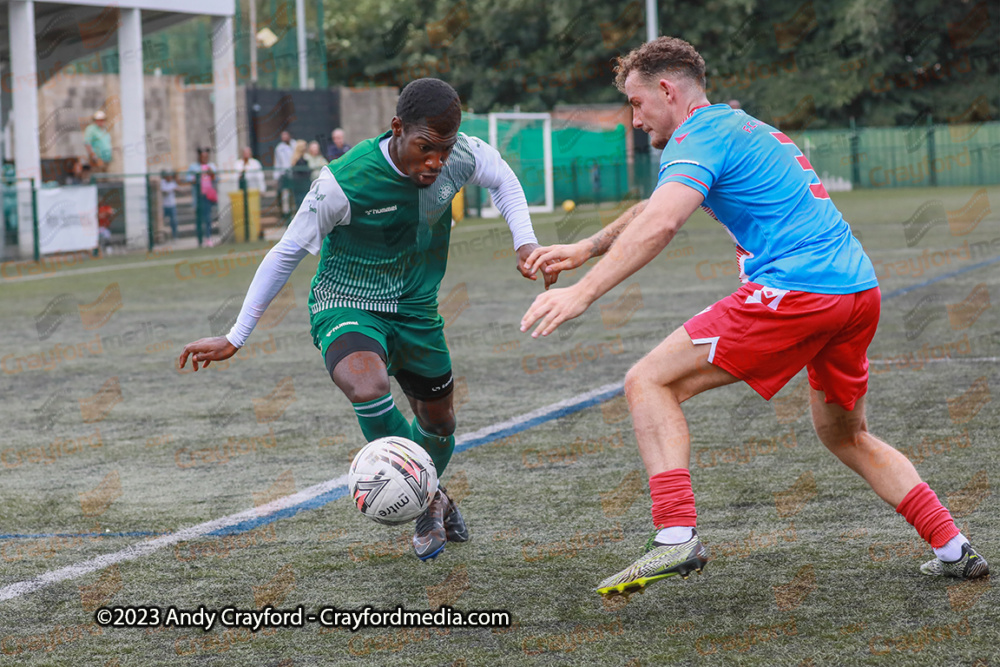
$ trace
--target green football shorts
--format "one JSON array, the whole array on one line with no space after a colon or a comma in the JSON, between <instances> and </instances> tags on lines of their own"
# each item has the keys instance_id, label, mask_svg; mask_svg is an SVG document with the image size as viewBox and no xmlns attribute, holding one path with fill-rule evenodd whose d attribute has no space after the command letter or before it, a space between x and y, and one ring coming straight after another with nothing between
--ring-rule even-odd
<instances>
[{"instance_id":1,"label":"green football shorts","mask_svg":"<svg viewBox=\"0 0 1000 667\"><path fill-rule=\"evenodd\" d=\"M362 336L372 339L381 345L389 376L395 376L401 372L431 379L451 375L451 361L443 330L444 322L440 315L436 314L432 317L423 317L393 313L377 313L344 307L323 310L311 316L311 331L314 343L328 363L332 357L337 362L352 352L370 348L354 343ZM338 344L342 349L329 350L332 345L346 334L352 334Z\"/></svg>"}]
</instances>

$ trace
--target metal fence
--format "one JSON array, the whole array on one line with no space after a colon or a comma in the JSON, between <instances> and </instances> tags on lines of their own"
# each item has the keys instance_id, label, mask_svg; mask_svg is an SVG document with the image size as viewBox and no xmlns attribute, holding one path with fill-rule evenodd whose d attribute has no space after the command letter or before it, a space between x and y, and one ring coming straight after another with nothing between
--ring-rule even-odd
<instances>
[{"instance_id":1,"label":"metal fence","mask_svg":"<svg viewBox=\"0 0 1000 667\"><path fill-rule=\"evenodd\" d=\"M923 122L904 128L860 128L844 130L805 131L788 134L805 154L822 180L850 183L853 188L968 186L1000 184L1000 123L956 124L934 124L928 115Z\"/></svg>"},{"instance_id":2,"label":"metal fence","mask_svg":"<svg viewBox=\"0 0 1000 667\"><path fill-rule=\"evenodd\" d=\"M218 171L212 184L219 197L212 203L200 177L192 171L175 173L174 209L165 208L167 172L132 175L94 174L88 182L98 189L98 222L103 231L96 253L119 246L145 247L150 250L173 239L194 239L200 244L261 239L265 229L285 227L298 208L320 168L299 167L288 170L264 168L255 176L233 171ZM789 133L830 190L899 187L975 186L1000 184L1000 122L940 125L928 122L905 128L865 128ZM658 153L637 154L633 162L607 151L603 156L563 155L553 168L555 202L571 199L577 202L616 202L628 197L648 197L657 183ZM0 258L40 258L38 193L60 184L15 178L9 165L2 177L4 224ZM126 209L129 204L146 220L140 238L127 238ZM464 200L467 210L472 214L485 207L488 194L480 188L471 188ZM522 159L519 164L523 174L541 174L541 165ZM586 144L579 137L560 148ZM525 190L540 184L524 182ZM598 137L605 144L619 144L607 141L602 135ZM141 187L145 196L136 196Z\"/></svg>"},{"instance_id":3,"label":"metal fence","mask_svg":"<svg viewBox=\"0 0 1000 667\"><path fill-rule=\"evenodd\" d=\"M32 255L37 262L40 255L39 222L37 200L39 193L54 188L93 184L97 189L97 220L100 231L96 254L119 247L144 247L149 250L175 239L194 238L199 245L233 241L250 241L262 238L265 228L287 226L318 173L318 168L294 167L287 170L264 168L257 172L218 171L208 182L194 171L136 174L94 174L84 183L37 183L36 179L18 179L8 175L2 178L4 217L3 241L0 253L3 259L26 258L18 243L30 227ZM144 221L140 238L129 238L126 223L126 212L130 194ZM176 184L173 190L174 207L167 205L171 181ZM137 196L136 182L142 188L144 196Z\"/></svg>"}]
</instances>

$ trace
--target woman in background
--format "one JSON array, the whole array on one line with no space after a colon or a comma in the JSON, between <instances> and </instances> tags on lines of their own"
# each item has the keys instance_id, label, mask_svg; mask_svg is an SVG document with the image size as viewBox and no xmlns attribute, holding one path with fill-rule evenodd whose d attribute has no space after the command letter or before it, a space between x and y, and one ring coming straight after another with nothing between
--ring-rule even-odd
<instances>
[{"instance_id":1,"label":"woman in background","mask_svg":"<svg viewBox=\"0 0 1000 667\"><path fill-rule=\"evenodd\" d=\"M165 171L161 173L160 189L162 197L162 203L164 219L168 221L171 229L172 239L177 239L178 235L176 208L176 197L175 192L177 188L176 176L174 172L170 171Z\"/></svg>"},{"instance_id":2,"label":"woman in background","mask_svg":"<svg viewBox=\"0 0 1000 667\"><path fill-rule=\"evenodd\" d=\"M297 211L309 190L311 184L314 179L311 174L312 169L307 158L307 142L304 140L297 140L295 146L292 156L291 162L292 166L292 189L295 202L295 211Z\"/></svg>"},{"instance_id":3,"label":"woman in background","mask_svg":"<svg viewBox=\"0 0 1000 667\"><path fill-rule=\"evenodd\" d=\"M320 170L330 162L326 157L322 155L320 145L318 141L311 141L308 146L308 151L305 158L311 170L311 181L319 177Z\"/></svg>"}]
</instances>

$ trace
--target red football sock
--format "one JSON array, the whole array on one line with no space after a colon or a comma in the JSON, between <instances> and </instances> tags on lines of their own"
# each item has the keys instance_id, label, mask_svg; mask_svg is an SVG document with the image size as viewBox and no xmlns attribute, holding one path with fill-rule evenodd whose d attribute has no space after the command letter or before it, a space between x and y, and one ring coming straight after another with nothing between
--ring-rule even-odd
<instances>
[{"instance_id":1,"label":"red football sock","mask_svg":"<svg viewBox=\"0 0 1000 667\"><path fill-rule=\"evenodd\" d=\"M652 500L652 515L654 526L658 528L677 526L696 527L696 513L695 502L689 470L681 468L665 471L652 476L649 483Z\"/></svg>"},{"instance_id":2,"label":"red football sock","mask_svg":"<svg viewBox=\"0 0 1000 667\"><path fill-rule=\"evenodd\" d=\"M895 510L900 514L916 529L920 536L934 548L940 548L960 532L955 524L949 511L943 507L935 493L930 488L927 483L921 483L909 491Z\"/></svg>"}]
</instances>

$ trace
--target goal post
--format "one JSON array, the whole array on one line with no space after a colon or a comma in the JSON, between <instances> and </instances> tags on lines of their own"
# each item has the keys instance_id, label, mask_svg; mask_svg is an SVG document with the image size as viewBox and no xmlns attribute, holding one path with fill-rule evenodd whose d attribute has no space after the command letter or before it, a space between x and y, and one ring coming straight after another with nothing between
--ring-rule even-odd
<instances>
[{"instance_id":1,"label":"goal post","mask_svg":"<svg viewBox=\"0 0 1000 667\"><path fill-rule=\"evenodd\" d=\"M554 211L553 161L552 148L552 128L551 113L504 112L488 113L488 141L511 166L527 193L530 186L542 186L544 195L540 202L528 197L528 211L535 213L546 213ZM525 123L542 121L542 157L541 164L533 164L514 152L519 149L515 146L512 151L512 140L525 129ZM487 217L498 217L500 213L490 197L489 205L483 208L482 216Z\"/></svg>"}]
</instances>

